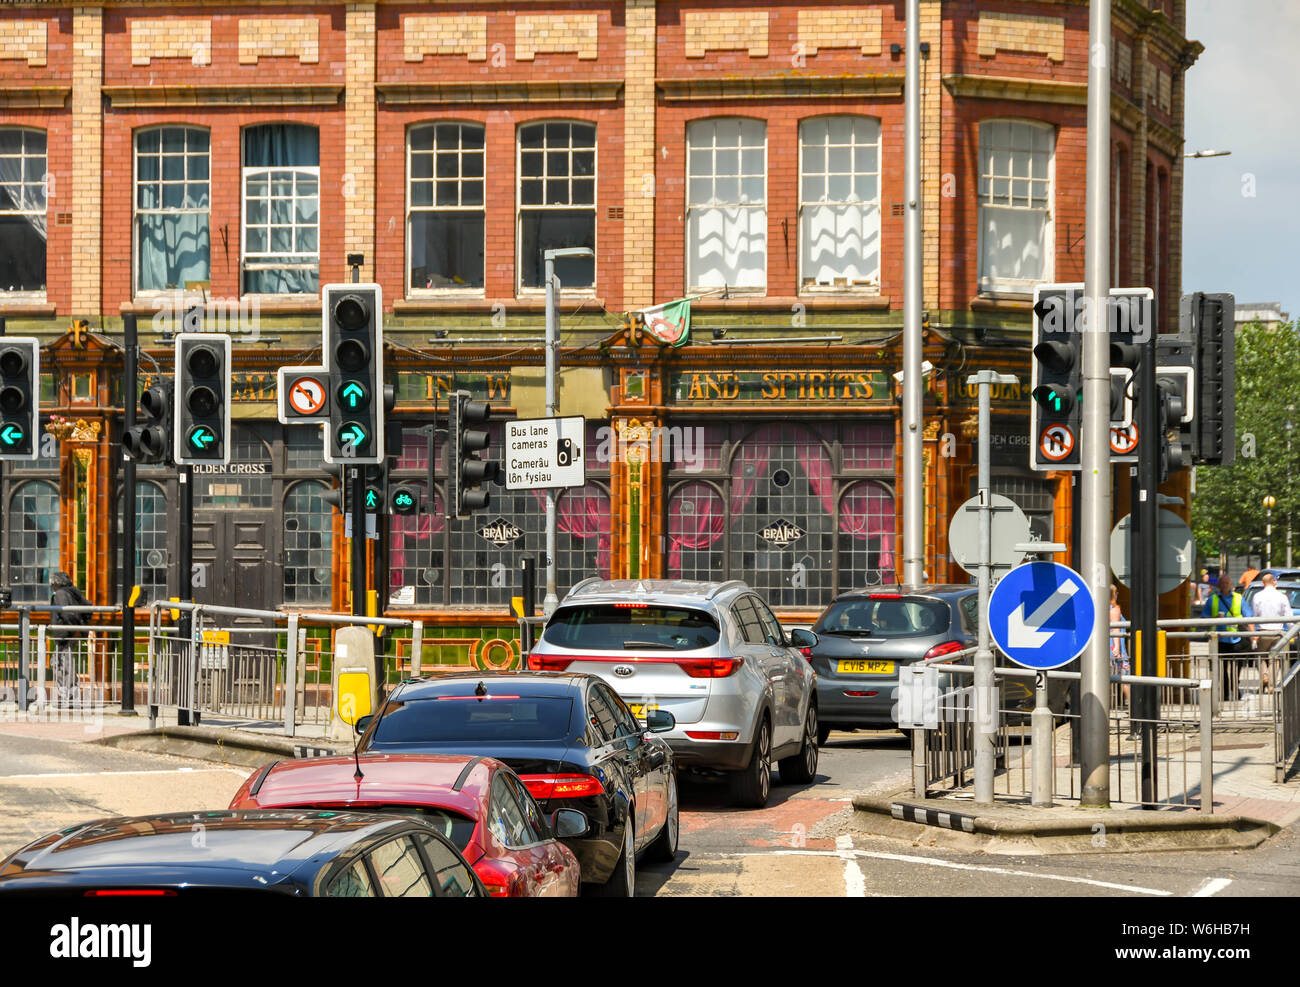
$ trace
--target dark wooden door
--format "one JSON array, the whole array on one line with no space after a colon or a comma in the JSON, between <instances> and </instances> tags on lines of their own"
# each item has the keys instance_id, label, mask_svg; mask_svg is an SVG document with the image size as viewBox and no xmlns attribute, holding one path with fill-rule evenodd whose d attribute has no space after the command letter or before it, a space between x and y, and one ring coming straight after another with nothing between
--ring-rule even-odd
<instances>
[{"instance_id":1,"label":"dark wooden door","mask_svg":"<svg viewBox=\"0 0 1300 987\"><path fill-rule=\"evenodd\" d=\"M196 570L194 580L195 602L250 609L274 610L280 602L280 587L277 579L279 568L271 560L270 541L275 515L267 511L196 512L193 539Z\"/></svg>"}]
</instances>

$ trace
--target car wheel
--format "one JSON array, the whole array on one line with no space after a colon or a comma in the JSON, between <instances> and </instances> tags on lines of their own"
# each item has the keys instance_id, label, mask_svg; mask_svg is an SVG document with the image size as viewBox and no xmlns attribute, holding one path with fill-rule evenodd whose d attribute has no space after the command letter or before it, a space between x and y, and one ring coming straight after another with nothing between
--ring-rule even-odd
<instances>
[{"instance_id":1,"label":"car wheel","mask_svg":"<svg viewBox=\"0 0 1300 987\"><path fill-rule=\"evenodd\" d=\"M598 895L604 897L635 897L635 853L634 812L633 807L629 804L624 830L624 845L620 856L610 877L604 885L600 885L596 890Z\"/></svg>"},{"instance_id":2,"label":"car wheel","mask_svg":"<svg viewBox=\"0 0 1300 987\"><path fill-rule=\"evenodd\" d=\"M765 716L760 723L750 763L746 768L733 774L731 780L733 801L744 807L761 808L767 804L770 795L771 775L771 759L770 726Z\"/></svg>"},{"instance_id":3,"label":"car wheel","mask_svg":"<svg viewBox=\"0 0 1300 987\"><path fill-rule=\"evenodd\" d=\"M819 727L816 704L810 703L806 719L802 744L799 752L778 762L781 780L788 784L809 784L815 779L819 753L818 733Z\"/></svg>"},{"instance_id":4,"label":"car wheel","mask_svg":"<svg viewBox=\"0 0 1300 987\"><path fill-rule=\"evenodd\" d=\"M679 831L679 806L677 782L675 775L671 777L666 820L654 842L649 847L646 853L647 859L659 862L673 862L677 851Z\"/></svg>"},{"instance_id":5,"label":"car wheel","mask_svg":"<svg viewBox=\"0 0 1300 987\"><path fill-rule=\"evenodd\" d=\"M817 732L818 747L824 746L828 739L832 729L830 726L819 722Z\"/></svg>"}]
</instances>

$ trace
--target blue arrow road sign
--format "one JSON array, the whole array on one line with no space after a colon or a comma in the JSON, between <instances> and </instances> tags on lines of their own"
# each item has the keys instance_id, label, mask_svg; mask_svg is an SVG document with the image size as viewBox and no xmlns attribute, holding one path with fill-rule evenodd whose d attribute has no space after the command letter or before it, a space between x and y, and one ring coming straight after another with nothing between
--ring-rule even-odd
<instances>
[{"instance_id":1,"label":"blue arrow road sign","mask_svg":"<svg viewBox=\"0 0 1300 987\"><path fill-rule=\"evenodd\" d=\"M1090 592L1081 577L1069 567L1052 562L1033 562L1016 567L997 583L989 599L988 617L990 632L996 644L1011 660L1024 667L1035 669L1051 669L1065 665L1082 653L1092 636L1095 611Z\"/></svg>"}]
</instances>

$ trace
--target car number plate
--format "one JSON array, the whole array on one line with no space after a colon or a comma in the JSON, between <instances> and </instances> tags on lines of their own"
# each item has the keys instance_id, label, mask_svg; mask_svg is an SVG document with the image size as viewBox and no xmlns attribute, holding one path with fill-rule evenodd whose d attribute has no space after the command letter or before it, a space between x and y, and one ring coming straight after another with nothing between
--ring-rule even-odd
<instances>
[{"instance_id":1,"label":"car number plate","mask_svg":"<svg viewBox=\"0 0 1300 987\"><path fill-rule=\"evenodd\" d=\"M895 663L891 661L856 659L839 659L838 664L838 674L892 674L895 670Z\"/></svg>"},{"instance_id":2,"label":"car number plate","mask_svg":"<svg viewBox=\"0 0 1300 987\"><path fill-rule=\"evenodd\" d=\"M657 704L635 703L627 703L628 706L634 716L643 721L646 719L648 712L660 709Z\"/></svg>"}]
</instances>

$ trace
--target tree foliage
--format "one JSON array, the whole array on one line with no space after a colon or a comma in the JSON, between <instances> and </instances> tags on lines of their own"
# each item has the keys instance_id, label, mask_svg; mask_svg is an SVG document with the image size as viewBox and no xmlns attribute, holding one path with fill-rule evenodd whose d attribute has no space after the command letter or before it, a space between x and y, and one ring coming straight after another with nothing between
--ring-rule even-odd
<instances>
[{"instance_id":1,"label":"tree foliage","mask_svg":"<svg viewBox=\"0 0 1300 987\"><path fill-rule=\"evenodd\" d=\"M1236 336L1235 380L1236 390L1236 460L1231 467L1197 467L1195 493L1192 499L1192 526L1201 558L1213 558L1221 552L1243 552L1252 538L1264 539L1266 527L1265 495L1276 499L1273 509L1273 564L1284 561L1286 525L1300 523L1300 335L1296 321L1268 328L1257 322L1241 327ZM1300 529L1295 529L1294 544L1300 547Z\"/></svg>"}]
</instances>

